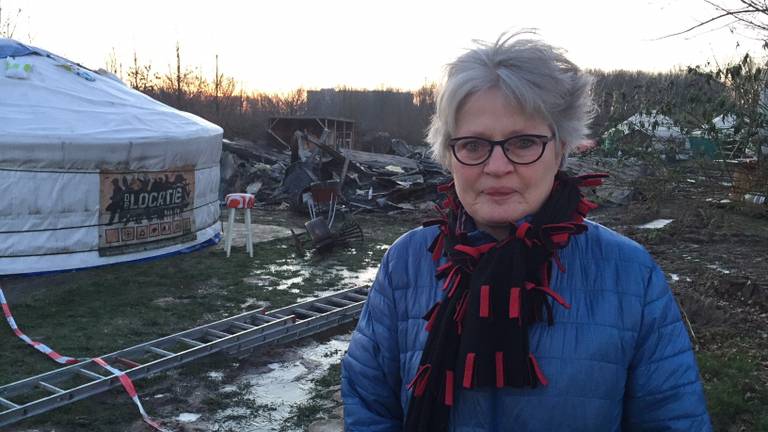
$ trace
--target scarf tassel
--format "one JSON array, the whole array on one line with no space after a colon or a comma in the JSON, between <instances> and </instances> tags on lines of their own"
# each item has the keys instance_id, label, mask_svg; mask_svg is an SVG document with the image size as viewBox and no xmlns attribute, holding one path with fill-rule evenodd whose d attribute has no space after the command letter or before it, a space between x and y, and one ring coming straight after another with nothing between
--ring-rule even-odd
<instances>
[{"instance_id":1,"label":"scarf tassel","mask_svg":"<svg viewBox=\"0 0 768 432\"><path fill-rule=\"evenodd\" d=\"M415 376L411 382L407 386L408 390L413 390L414 397L420 397L424 394L431 370L431 364L426 364L421 366L420 366Z\"/></svg>"},{"instance_id":2,"label":"scarf tassel","mask_svg":"<svg viewBox=\"0 0 768 432\"><path fill-rule=\"evenodd\" d=\"M497 245L494 243L488 243L475 247L463 244L460 244L454 247L455 251L461 252L466 254L477 260L484 254Z\"/></svg>"},{"instance_id":3,"label":"scarf tassel","mask_svg":"<svg viewBox=\"0 0 768 432\"><path fill-rule=\"evenodd\" d=\"M463 387L467 389L472 388L473 377L474 373L474 365L476 354L472 352L466 354L464 374L463 379Z\"/></svg>"},{"instance_id":4,"label":"scarf tassel","mask_svg":"<svg viewBox=\"0 0 768 432\"><path fill-rule=\"evenodd\" d=\"M531 224L527 222L523 222L517 229L515 233L515 236L519 239L523 240L530 248L530 241L526 236L527 232L529 231L532 226Z\"/></svg>"},{"instance_id":5,"label":"scarf tassel","mask_svg":"<svg viewBox=\"0 0 768 432\"><path fill-rule=\"evenodd\" d=\"M468 300L468 296L469 292L466 291L462 293L461 297L458 302L456 308L453 318L457 325L457 334L460 335L462 334L462 325L466 311L467 307Z\"/></svg>"},{"instance_id":6,"label":"scarf tassel","mask_svg":"<svg viewBox=\"0 0 768 432\"><path fill-rule=\"evenodd\" d=\"M447 294L448 298L452 298L458 287L460 283L462 276L461 272L457 272L454 278L453 286Z\"/></svg>"},{"instance_id":7,"label":"scarf tassel","mask_svg":"<svg viewBox=\"0 0 768 432\"><path fill-rule=\"evenodd\" d=\"M585 198L581 198L577 206L577 212L581 214L582 216L586 216L590 211L595 209L599 206L597 204Z\"/></svg>"},{"instance_id":8,"label":"scarf tassel","mask_svg":"<svg viewBox=\"0 0 768 432\"><path fill-rule=\"evenodd\" d=\"M490 285L482 285L480 288L480 297L479 318L490 318Z\"/></svg>"},{"instance_id":9,"label":"scarf tassel","mask_svg":"<svg viewBox=\"0 0 768 432\"><path fill-rule=\"evenodd\" d=\"M529 361L534 371L539 382L543 385L548 385L548 381L543 373L540 368L536 359L533 354L529 353Z\"/></svg>"},{"instance_id":10,"label":"scarf tassel","mask_svg":"<svg viewBox=\"0 0 768 432\"><path fill-rule=\"evenodd\" d=\"M437 191L442 193L446 193L453 190L454 186L454 182L452 180L451 182L443 184L437 186Z\"/></svg>"},{"instance_id":11,"label":"scarf tassel","mask_svg":"<svg viewBox=\"0 0 768 432\"><path fill-rule=\"evenodd\" d=\"M454 374L452 370L446 370L446 374L444 398L444 404L447 406L453 406L454 398Z\"/></svg>"},{"instance_id":12,"label":"scarf tassel","mask_svg":"<svg viewBox=\"0 0 768 432\"><path fill-rule=\"evenodd\" d=\"M563 233L558 233L550 235L550 239L555 247L562 248L566 246L569 242L570 234L566 232L561 232Z\"/></svg>"},{"instance_id":13,"label":"scarf tassel","mask_svg":"<svg viewBox=\"0 0 768 432\"><path fill-rule=\"evenodd\" d=\"M509 318L513 319L517 318L520 324L520 287L512 287L510 290L509 313Z\"/></svg>"},{"instance_id":14,"label":"scarf tassel","mask_svg":"<svg viewBox=\"0 0 768 432\"><path fill-rule=\"evenodd\" d=\"M504 352L496 352L495 355L496 377L496 388L503 388L505 384L504 371Z\"/></svg>"},{"instance_id":15,"label":"scarf tassel","mask_svg":"<svg viewBox=\"0 0 768 432\"><path fill-rule=\"evenodd\" d=\"M578 185L580 187L595 187L599 186L603 184L603 179L608 177L608 173L595 173L591 174L587 174L576 177L579 182Z\"/></svg>"},{"instance_id":16,"label":"scarf tassel","mask_svg":"<svg viewBox=\"0 0 768 432\"><path fill-rule=\"evenodd\" d=\"M564 264L561 261L558 253L555 250L552 257L556 264L560 273L565 273L566 271Z\"/></svg>"},{"instance_id":17,"label":"scarf tassel","mask_svg":"<svg viewBox=\"0 0 768 432\"><path fill-rule=\"evenodd\" d=\"M427 313L423 318L423 319L427 320L427 324L425 326L425 331L430 332L433 327L436 320L437 315L442 302L438 301Z\"/></svg>"},{"instance_id":18,"label":"scarf tassel","mask_svg":"<svg viewBox=\"0 0 768 432\"><path fill-rule=\"evenodd\" d=\"M443 253L443 248L445 236L441 229L440 234L436 237L429 249L432 253L432 258L434 262L438 261L441 257Z\"/></svg>"},{"instance_id":19,"label":"scarf tassel","mask_svg":"<svg viewBox=\"0 0 768 432\"><path fill-rule=\"evenodd\" d=\"M558 303L566 309L570 309L571 305L566 302L564 298L547 286L538 286L530 282L526 282L525 286L527 290L535 289L539 290L543 292L552 298Z\"/></svg>"},{"instance_id":20,"label":"scarf tassel","mask_svg":"<svg viewBox=\"0 0 768 432\"><path fill-rule=\"evenodd\" d=\"M454 276L457 272L459 267L453 267L452 269L446 278L442 289L444 291L446 291L451 284L456 282L454 280Z\"/></svg>"}]
</instances>

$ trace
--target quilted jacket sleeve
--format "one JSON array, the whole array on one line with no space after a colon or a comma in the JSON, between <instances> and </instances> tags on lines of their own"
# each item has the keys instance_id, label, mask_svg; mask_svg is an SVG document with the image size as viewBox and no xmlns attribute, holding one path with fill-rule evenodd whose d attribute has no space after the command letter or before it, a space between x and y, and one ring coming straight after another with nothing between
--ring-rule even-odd
<instances>
[{"instance_id":1,"label":"quilted jacket sleeve","mask_svg":"<svg viewBox=\"0 0 768 432\"><path fill-rule=\"evenodd\" d=\"M623 430L628 431L710 431L711 427L698 370L685 325L682 321L677 304L659 268L654 265L647 282L641 325L634 356L629 367L624 405Z\"/></svg>"},{"instance_id":2,"label":"quilted jacket sleeve","mask_svg":"<svg viewBox=\"0 0 768 432\"><path fill-rule=\"evenodd\" d=\"M399 351L397 343L397 330L398 322L394 302L389 269L391 248L384 258L363 309L356 329L352 337L348 351L342 363L342 393L344 405L345 430L349 432L360 431L401 431L403 416L399 395L401 384L399 373Z\"/></svg>"}]
</instances>

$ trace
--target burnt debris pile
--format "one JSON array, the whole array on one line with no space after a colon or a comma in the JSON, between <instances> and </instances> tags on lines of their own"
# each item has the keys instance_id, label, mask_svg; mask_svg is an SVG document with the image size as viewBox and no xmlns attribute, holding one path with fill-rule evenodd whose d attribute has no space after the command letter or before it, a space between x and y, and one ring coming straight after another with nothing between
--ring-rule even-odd
<instances>
[{"instance_id":1,"label":"burnt debris pile","mask_svg":"<svg viewBox=\"0 0 768 432\"><path fill-rule=\"evenodd\" d=\"M303 131L296 131L289 145L241 140L224 140L221 164L221 196L234 192L247 192L255 195L257 201L265 205L283 206L304 213L328 207L328 202L346 207L349 211L381 211L385 212L432 209L437 198L436 186L449 180L449 175L440 165L431 159L427 147L421 146L413 148L401 139L391 139L385 132L367 135L362 142L368 142L370 148L385 150L391 153L376 153L328 145L325 133L318 137Z\"/></svg>"}]
</instances>

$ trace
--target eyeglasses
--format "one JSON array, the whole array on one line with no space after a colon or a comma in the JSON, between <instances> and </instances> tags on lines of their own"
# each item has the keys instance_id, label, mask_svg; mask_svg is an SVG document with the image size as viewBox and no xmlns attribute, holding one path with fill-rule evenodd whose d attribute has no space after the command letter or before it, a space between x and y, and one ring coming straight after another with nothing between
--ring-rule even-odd
<instances>
[{"instance_id":1,"label":"eyeglasses","mask_svg":"<svg viewBox=\"0 0 768 432\"><path fill-rule=\"evenodd\" d=\"M500 146L506 158L511 162L518 165L529 165L535 163L542 157L547 145L553 138L552 136L526 134L510 137L502 140L494 141L478 137L459 137L450 139L453 154L457 161L464 165L473 166L482 164L490 158L495 146Z\"/></svg>"}]
</instances>

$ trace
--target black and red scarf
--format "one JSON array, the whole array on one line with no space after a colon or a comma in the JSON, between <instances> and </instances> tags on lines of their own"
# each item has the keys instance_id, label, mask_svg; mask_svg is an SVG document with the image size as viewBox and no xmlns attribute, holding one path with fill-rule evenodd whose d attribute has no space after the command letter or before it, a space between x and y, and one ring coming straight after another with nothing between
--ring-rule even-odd
<instances>
[{"instance_id":1,"label":"black and red scarf","mask_svg":"<svg viewBox=\"0 0 768 432\"><path fill-rule=\"evenodd\" d=\"M597 205L585 199L579 188L599 186L607 174L593 174L571 177L561 171L557 173L551 194L539 210L529 221L510 226L510 236L503 240L476 246L470 245L466 228L473 228L471 219L459 201L452 183L438 188L448 196L441 207L442 219L426 222L424 226L439 225L440 231L429 249L436 263L444 255L448 261L437 269L436 277L443 280L444 297L433 306L424 317L429 334L416 375L408 386L412 393L405 424L405 431L447 431L455 390L485 387L534 387L547 384L547 379L529 348L529 326L545 318L550 326L554 323L550 298L563 307L570 308L569 304L550 287L551 262L555 262L561 272L565 271L556 252L567 246L571 237L585 232L584 216Z\"/></svg>"}]
</instances>

